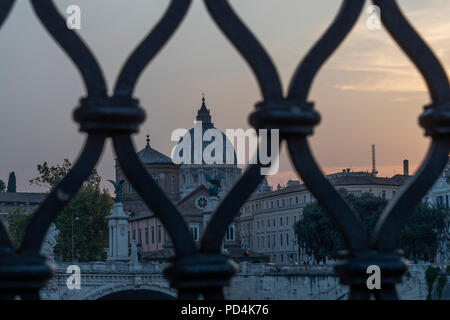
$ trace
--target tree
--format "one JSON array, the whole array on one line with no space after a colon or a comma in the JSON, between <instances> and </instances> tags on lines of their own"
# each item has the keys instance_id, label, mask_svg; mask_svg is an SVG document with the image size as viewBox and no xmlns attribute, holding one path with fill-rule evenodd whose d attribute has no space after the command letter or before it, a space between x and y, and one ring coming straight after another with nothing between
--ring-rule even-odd
<instances>
[{"instance_id":1,"label":"tree","mask_svg":"<svg viewBox=\"0 0 450 320\"><path fill-rule=\"evenodd\" d=\"M8 181L7 192L10 192L15 193L16 191L16 179L14 171L13 173L12 171L9 175Z\"/></svg>"},{"instance_id":2,"label":"tree","mask_svg":"<svg viewBox=\"0 0 450 320\"><path fill-rule=\"evenodd\" d=\"M0 192L5 192L6 188L6 185L4 181L0 179Z\"/></svg>"},{"instance_id":3,"label":"tree","mask_svg":"<svg viewBox=\"0 0 450 320\"><path fill-rule=\"evenodd\" d=\"M399 247L403 249L407 258L414 261L430 261L434 259L439 245L440 235L444 232L447 215L447 211L442 208L430 208L425 203L421 203L414 210L400 234L399 241ZM302 217L294 226L294 228L300 248L308 255L312 257L317 261L324 261L336 258L338 251L345 249L343 241L335 223L327 216L319 204L315 202L308 205L304 208ZM377 197L369 193L364 193L360 196L353 195L344 190L339 191L348 204L352 206L359 215L367 234L371 234L377 221L387 204L387 200Z\"/></svg>"},{"instance_id":4,"label":"tree","mask_svg":"<svg viewBox=\"0 0 450 320\"><path fill-rule=\"evenodd\" d=\"M105 249L108 244L108 227L106 218L113 204L112 200L106 189L100 190L100 186L101 178L95 169L91 175L64 209L57 217L55 221L56 228L60 231L55 249L55 256L59 256L65 261L70 261L72 256L72 220L74 227L74 256L77 261L86 261L101 260L105 258ZM33 184L46 187L51 191L63 178L68 173L72 166L68 159L64 159L63 165L49 166L47 162L38 165L37 168L39 174L36 178L29 180L30 184Z\"/></svg>"},{"instance_id":5,"label":"tree","mask_svg":"<svg viewBox=\"0 0 450 320\"><path fill-rule=\"evenodd\" d=\"M31 214L27 214L27 211L21 207L16 208L16 209L9 213L8 220L8 229L10 237L15 248L19 248L23 234L31 218Z\"/></svg>"}]
</instances>

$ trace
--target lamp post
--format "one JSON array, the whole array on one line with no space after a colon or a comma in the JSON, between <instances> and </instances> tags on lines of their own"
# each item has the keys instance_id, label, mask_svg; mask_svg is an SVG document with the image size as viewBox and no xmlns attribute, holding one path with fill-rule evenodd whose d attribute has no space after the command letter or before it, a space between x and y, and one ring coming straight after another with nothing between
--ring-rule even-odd
<instances>
[{"instance_id":1,"label":"lamp post","mask_svg":"<svg viewBox=\"0 0 450 320\"><path fill-rule=\"evenodd\" d=\"M74 258L74 218L73 209L72 211L72 251L71 249L72 262L73 264ZM75 217L75 220L79 220L79 217Z\"/></svg>"}]
</instances>

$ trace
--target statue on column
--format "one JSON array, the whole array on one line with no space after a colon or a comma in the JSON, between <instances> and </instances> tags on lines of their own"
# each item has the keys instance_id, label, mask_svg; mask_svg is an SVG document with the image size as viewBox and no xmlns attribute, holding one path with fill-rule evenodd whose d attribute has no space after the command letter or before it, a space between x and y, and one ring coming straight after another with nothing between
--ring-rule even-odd
<instances>
[{"instance_id":1,"label":"statue on column","mask_svg":"<svg viewBox=\"0 0 450 320\"><path fill-rule=\"evenodd\" d=\"M54 263L54 246L55 248L57 242L56 239L59 234L60 231L56 229L55 223L51 223L51 224L46 234L43 242L41 248L40 253L47 256L50 263Z\"/></svg>"},{"instance_id":2,"label":"statue on column","mask_svg":"<svg viewBox=\"0 0 450 320\"><path fill-rule=\"evenodd\" d=\"M123 185L125 181L121 180L117 182L111 180L107 180L113 184L115 191L115 196L113 199L115 202L109 216L105 217L108 221L109 231L109 244L107 261L129 261L128 246L128 221L129 217L127 213L124 212L122 203L121 202Z\"/></svg>"},{"instance_id":3,"label":"statue on column","mask_svg":"<svg viewBox=\"0 0 450 320\"><path fill-rule=\"evenodd\" d=\"M60 232L52 222L46 234L40 250L40 254L47 256L48 263L53 264L55 263L54 254L54 248L57 243L56 239ZM45 288L40 290L40 294L41 298L49 299L53 299L57 298L57 293L58 285L57 280L53 276L48 282Z\"/></svg>"},{"instance_id":4,"label":"statue on column","mask_svg":"<svg viewBox=\"0 0 450 320\"><path fill-rule=\"evenodd\" d=\"M111 180L107 180L114 186L115 196L113 199L116 203L121 202L122 199L123 185L126 182L123 180L121 180L118 182Z\"/></svg>"},{"instance_id":5,"label":"statue on column","mask_svg":"<svg viewBox=\"0 0 450 320\"><path fill-rule=\"evenodd\" d=\"M205 177L206 179L211 185L208 189L211 197L218 197L221 187L221 180L226 178L223 176L215 176L213 179L209 174L205 174Z\"/></svg>"}]
</instances>

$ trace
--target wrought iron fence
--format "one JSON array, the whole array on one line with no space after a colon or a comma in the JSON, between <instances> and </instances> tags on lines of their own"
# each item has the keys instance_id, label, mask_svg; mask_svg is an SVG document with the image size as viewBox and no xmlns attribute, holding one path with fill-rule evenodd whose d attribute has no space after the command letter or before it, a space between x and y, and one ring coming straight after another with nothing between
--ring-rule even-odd
<instances>
[{"instance_id":1,"label":"wrought iron fence","mask_svg":"<svg viewBox=\"0 0 450 320\"><path fill-rule=\"evenodd\" d=\"M0 297L10 300L19 295L22 299L39 299L39 289L44 287L53 271L39 251L47 229L89 175L96 164L103 149L106 138L112 138L118 159L129 181L148 206L163 223L173 242L177 256L164 273L173 288L178 289L179 299L196 298L202 295L207 299L224 299L223 289L236 271L236 265L227 257L221 254L221 243L228 226L239 212L240 207L262 180L259 164L249 165L240 179L219 205L209 224L199 248L195 246L186 224L178 210L148 174L136 155L130 136L136 132L145 115L133 93L139 76L174 33L187 13L192 0L172 0L163 17L127 59L117 80L112 97L107 94L107 87L102 71L93 54L77 34L66 27L65 20L50 0L31 0L35 13L49 33L71 59L81 74L87 93L73 113L74 120L80 124L80 131L88 133L87 140L79 158L69 173L49 195L33 216L18 251L14 250L4 226L0 224ZM450 142L450 93L448 79L439 61L403 15L395 0L372 1L381 9L381 21L392 37L409 57L426 80L432 102L420 117L419 122L432 141L427 157L416 174L386 208L371 236L365 232L356 213L344 201L323 175L311 153L307 138L320 121L319 114L307 99L314 78L320 68L350 33L363 8L365 0L344 0L333 22L300 63L284 97L277 70L263 47L239 18L226 0L204 0L209 14L246 61L256 77L263 98L249 118L251 125L257 129L279 129L281 138L287 141L291 159L304 182L339 228L348 250L341 253L334 268L342 283L350 286L350 299L370 299L372 292L377 299L397 299L396 286L407 269L407 264L397 246L397 238L408 216L437 178L447 162ZM369 291L366 286L366 268L370 265L379 265L382 273L382 290ZM5 22L15 0L2 0L0 4L0 25Z\"/></svg>"}]
</instances>

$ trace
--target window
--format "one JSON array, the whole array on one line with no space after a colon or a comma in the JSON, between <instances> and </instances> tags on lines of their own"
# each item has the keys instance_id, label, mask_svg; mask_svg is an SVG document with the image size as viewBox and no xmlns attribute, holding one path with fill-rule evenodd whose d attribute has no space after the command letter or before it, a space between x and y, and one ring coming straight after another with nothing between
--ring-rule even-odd
<instances>
[{"instance_id":1,"label":"window","mask_svg":"<svg viewBox=\"0 0 450 320\"><path fill-rule=\"evenodd\" d=\"M283 254L280 254L280 262L283 262Z\"/></svg>"},{"instance_id":2,"label":"window","mask_svg":"<svg viewBox=\"0 0 450 320\"><path fill-rule=\"evenodd\" d=\"M270 228L270 221L268 218L267 223L267 227Z\"/></svg>"},{"instance_id":3,"label":"window","mask_svg":"<svg viewBox=\"0 0 450 320\"><path fill-rule=\"evenodd\" d=\"M146 228L145 229L145 242L148 246L149 240L148 227Z\"/></svg>"},{"instance_id":4,"label":"window","mask_svg":"<svg viewBox=\"0 0 450 320\"><path fill-rule=\"evenodd\" d=\"M274 233L273 236L273 247L274 249L276 245L276 241L274 240L276 240L275 235Z\"/></svg>"},{"instance_id":5,"label":"window","mask_svg":"<svg viewBox=\"0 0 450 320\"><path fill-rule=\"evenodd\" d=\"M190 224L189 227L191 233L194 241L198 241L199 239L199 224Z\"/></svg>"},{"instance_id":6,"label":"window","mask_svg":"<svg viewBox=\"0 0 450 320\"><path fill-rule=\"evenodd\" d=\"M294 198L296 199L296 204L298 204L298 197Z\"/></svg>"},{"instance_id":7,"label":"window","mask_svg":"<svg viewBox=\"0 0 450 320\"><path fill-rule=\"evenodd\" d=\"M196 198L195 203L196 207L201 210L206 210L208 206L208 201L206 197L204 196L200 196Z\"/></svg>"},{"instance_id":8,"label":"window","mask_svg":"<svg viewBox=\"0 0 450 320\"><path fill-rule=\"evenodd\" d=\"M270 248L270 235L268 235L267 238L267 247Z\"/></svg>"},{"instance_id":9,"label":"window","mask_svg":"<svg viewBox=\"0 0 450 320\"><path fill-rule=\"evenodd\" d=\"M129 193L133 193L133 188L131 184L132 183L128 183L128 191Z\"/></svg>"},{"instance_id":10,"label":"window","mask_svg":"<svg viewBox=\"0 0 450 320\"><path fill-rule=\"evenodd\" d=\"M229 226L225 235L225 240L228 241L234 241L235 239L235 225L233 224Z\"/></svg>"},{"instance_id":11,"label":"window","mask_svg":"<svg viewBox=\"0 0 450 320\"><path fill-rule=\"evenodd\" d=\"M394 189L392 192L392 197L395 197L396 191Z\"/></svg>"},{"instance_id":12,"label":"window","mask_svg":"<svg viewBox=\"0 0 450 320\"><path fill-rule=\"evenodd\" d=\"M273 227L276 227L275 221L276 222L274 217L273 219Z\"/></svg>"},{"instance_id":13,"label":"window","mask_svg":"<svg viewBox=\"0 0 450 320\"><path fill-rule=\"evenodd\" d=\"M259 229L260 225L260 221L258 219L257 224L257 229Z\"/></svg>"},{"instance_id":14,"label":"window","mask_svg":"<svg viewBox=\"0 0 450 320\"><path fill-rule=\"evenodd\" d=\"M286 246L289 247L289 235L287 232L286 237Z\"/></svg>"},{"instance_id":15,"label":"window","mask_svg":"<svg viewBox=\"0 0 450 320\"><path fill-rule=\"evenodd\" d=\"M283 237L281 233L280 236L280 247L283 247Z\"/></svg>"},{"instance_id":16,"label":"window","mask_svg":"<svg viewBox=\"0 0 450 320\"><path fill-rule=\"evenodd\" d=\"M131 240L136 240L136 230L133 230L133 234L131 235L133 235L133 239Z\"/></svg>"},{"instance_id":17,"label":"window","mask_svg":"<svg viewBox=\"0 0 450 320\"><path fill-rule=\"evenodd\" d=\"M285 204L285 199L282 199L282 205L284 208Z\"/></svg>"},{"instance_id":18,"label":"window","mask_svg":"<svg viewBox=\"0 0 450 320\"><path fill-rule=\"evenodd\" d=\"M154 228L152 225L151 230L152 244L156 243L155 242L155 237Z\"/></svg>"},{"instance_id":19,"label":"window","mask_svg":"<svg viewBox=\"0 0 450 320\"><path fill-rule=\"evenodd\" d=\"M386 192L387 191L383 190L382 189L381 194L382 199L385 199L386 197Z\"/></svg>"},{"instance_id":20,"label":"window","mask_svg":"<svg viewBox=\"0 0 450 320\"><path fill-rule=\"evenodd\" d=\"M172 175L170 179L171 181L171 192L174 193L175 193L175 177L173 176Z\"/></svg>"},{"instance_id":21,"label":"window","mask_svg":"<svg viewBox=\"0 0 450 320\"><path fill-rule=\"evenodd\" d=\"M278 199L277 201L277 207L279 207L280 206L279 201Z\"/></svg>"},{"instance_id":22,"label":"window","mask_svg":"<svg viewBox=\"0 0 450 320\"><path fill-rule=\"evenodd\" d=\"M283 226L283 220L281 216L280 219L280 226Z\"/></svg>"},{"instance_id":23,"label":"window","mask_svg":"<svg viewBox=\"0 0 450 320\"><path fill-rule=\"evenodd\" d=\"M286 224L288 227L289 223L289 217L286 217Z\"/></svg>"},{"instance_id":24,"label":"window","mask_svg":"<svg viewBox=\"0 0 450 320\"><path fill-rule=\"evenodd\" d=\"M158 242L161 242L161 225L158 225Z\"/></svg>"}]
</instances>

